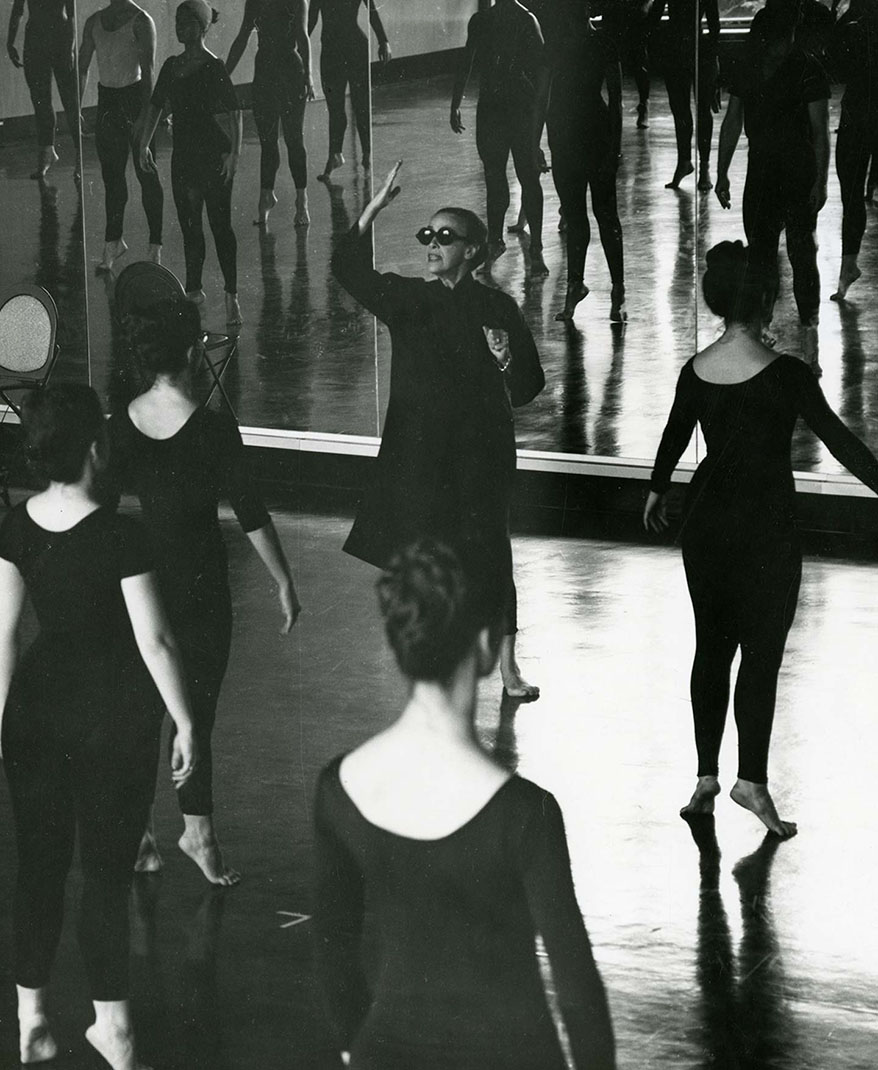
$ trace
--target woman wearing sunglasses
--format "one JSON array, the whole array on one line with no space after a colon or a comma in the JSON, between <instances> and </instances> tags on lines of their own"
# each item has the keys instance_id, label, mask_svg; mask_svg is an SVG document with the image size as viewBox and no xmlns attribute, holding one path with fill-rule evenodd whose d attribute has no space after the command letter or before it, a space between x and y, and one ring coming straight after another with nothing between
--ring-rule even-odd
<instances>
[{"instance_id":1,"label":"woman wearing sunglasses","mask_svg":"<svg viewBox=\"0 0 878 1070\"><path fill-rule=\"evenodd\" d=\"M400 192L395 182L401 163L395 166L350 233L339 244L332 258L333 273L351 295L389 327L392 345L390 396L374 480L363 498L344 550L376 566L385 567L396 549L421 537L445 538L467 545L486 545L492 561L501 561L506 579L505 632L499 653L504 687L511 696L536 698L539 690L523 680L515 658L516 606L508 516L516 459L512 409L527 403L542 390L545 381L533 337L512 297L476 282L471 272L485 260L487 235L483 222L470 210L453 207L440 209L415 236L425 248L429 281L376 271L373 267L371 227L375 218Z\"/></svg>"}]
</instances>

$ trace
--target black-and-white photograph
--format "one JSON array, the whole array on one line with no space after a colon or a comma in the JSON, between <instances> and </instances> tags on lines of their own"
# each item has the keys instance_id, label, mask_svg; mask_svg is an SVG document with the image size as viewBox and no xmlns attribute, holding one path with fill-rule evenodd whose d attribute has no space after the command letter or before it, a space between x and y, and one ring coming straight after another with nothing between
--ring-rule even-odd
<instances>
[{"instance_id":1,"label":"black-and-white photograph","mask_svg":"<svg viewBox=\"0 0 878 1070\"><path fill-rule=\"evenodd\" d=\"M878 0L0 0L0 524L0 1067L150 1070L870 1070L878 1063L878 950L873 899L878 733L872 671L878 622Z\"/></svg>"}]
</instances>

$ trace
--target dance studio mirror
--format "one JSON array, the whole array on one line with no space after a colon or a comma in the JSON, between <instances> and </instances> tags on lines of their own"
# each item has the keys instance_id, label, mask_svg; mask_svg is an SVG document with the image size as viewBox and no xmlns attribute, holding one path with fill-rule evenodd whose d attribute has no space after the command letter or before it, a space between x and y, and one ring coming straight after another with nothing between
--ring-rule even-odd
<instances>
[{"instance_id":1,"label":"dance studio mirror","mask_svg":"<svg viewBox=\"0 0 878 1070\"><path fill-rule=\"evenodd\" d=\"M0 218L3 232L0 241L0 292L23 285L40 285L52 295L58 308L57 342L60 355L53 374L60 379L88 381L90 373L86 307L83 208L77 169L80 147L77 117L79 111L74 43L76 33L74 0L10 0L3 8L3 30L7 44L0 59Z\"/></svg>"},{"instance_id":2,"label":"dance studio mirror","mask_svg":"<svg viewBox=\"0 0 878 1070\"><path fill-rule=\"evenodd\" d=\"M253 22L243 0L210 0L218 19L203 32L204 47L225 63L234 48L238 58L230 75L243 110L243 143L231 195L231 227L238 250L232 253L242 325L229 324L224 292L234 285L222 271L218 251L229 261L227 229L220 224L219 247L211 223L210 191L204 198L203 225L205 252L202 278L186 262L178 203L187 178L174 186L171 163L173 137L186 152L188 128L173 116L158 121L154 154L163 197L160 234L147 186L146 203L130 162L127 171L128 199L124 214L124 250L106 245L119 231L107 232L106 190L94 131L98 100L98 56L91 62L84 99L87 126L84 189L89 314L96 387L112 407L129 391L123 342L113 334L114 280L129 262L146 259L161 237L161 260L188 289L204 291L203 320L205 328L237 337L238 349L225 371L224 386L242 426L320 433L377 436L375 321L336 284L328 268L333 244L352 225L368 198L370 177L362 162L370 134L368 54L362 51L355 109L347 99L348 125L342 135L334 128L344 158L325 179L329 149L324 82L339 80L336 5L312 2L311 65L316 98L305 102L304 70L297 57L296 20L306 6L297 1L263 6L275 21ZM154 21L156 46L155 79L168 59L185 51L178 37L176 0L137 0ZM191 186L204 187L210 172L210 145L189 145L189 158L195 157ZM88 16L108 7L108 0L78 0L82 33L89 34ZM273 188L277 201L264 226L254 225L273 201L263 190ZM359 12L360 42L365 46L368 18L364 4ZM267 153L263 155L256 120L263 124ZM220 129L230 129L224 112L216 112ZM256 62L260 28L263 36L261 58ZM111 31L124 14L106 24ZM307 205L296 193L304 186ZM284 93L291 102L285 112Z\"/></svg>"}]
</instances>

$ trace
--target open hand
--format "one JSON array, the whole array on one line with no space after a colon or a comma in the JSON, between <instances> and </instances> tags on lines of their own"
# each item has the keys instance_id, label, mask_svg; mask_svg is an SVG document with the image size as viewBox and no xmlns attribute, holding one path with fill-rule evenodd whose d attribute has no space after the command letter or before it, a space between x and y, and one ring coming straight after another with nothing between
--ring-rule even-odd
<instances>
[{"instance_id":1,"label":"open hand","mask_svg":"<svg viewBox=\"0 0 878 1070\"><path fill-rule=\"evenodd\" d=\"M667 528L669 523L667 515L665 495L650 491L645 505L643 516L644 529L649 532L660 533Z\"/></svg>"},{"instance_id":2,"label":"open hand","mask_svg":"<svg viewBox=\"0 0 878 1070\"><path fill-rule=\"evenodd\" d=\"M235 153L231 152L222 156L222 161L221 176L225 184L232 183L237 168L239 156Z\"/></svg>"},{"instance_id":3,"label":"open hand","mask_svg":"<svg viewBox=\"0 0 878 1070\"><path fill-rule=\"evenodd\" d=\"M312 77L308 76L306 79L302 94L302 98L306 101L312 101L316 99L315 89Z\"/></svg>"},{"instance_id":4,"label":"open hand","mask_svg":"<svg viewBox=\"0 0 878 1070\"><path fill-rule=\"evenodd\" d=\"M459 108L451 111L450 124L453 131L458 134L464 132L466 128L462 123L461 112Z\"/></svg>"}]
</instances>

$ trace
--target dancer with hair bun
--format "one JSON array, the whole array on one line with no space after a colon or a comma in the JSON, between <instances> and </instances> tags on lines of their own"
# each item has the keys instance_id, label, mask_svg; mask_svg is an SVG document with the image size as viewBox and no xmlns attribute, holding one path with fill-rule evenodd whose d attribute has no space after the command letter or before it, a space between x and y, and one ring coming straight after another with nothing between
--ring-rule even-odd
<instances>
[{"instance_id":1,"label":"dancer with hair bun","mask_svg":"<svg viewBox=\"0 0 878 1070\"><path fill-rule=\"evenodd\" d=\"M658 451L643 520L647 530L660 531L667 527L666 498L673 472L698 422L708 450L688 487L681 529L683 559L695 617L696 649L690 683L698 761L698 783L681 817L712 812L719 789L718 762L729 697L731 664L739 647L742 655L734 697L739 753L738 778L730 794L734 801L752 812L780 838L795 835L796 825L779 817L768 788L768 757L778 678L787 634L795 613L802 567L790 455L791 438L800 415L841 464L878 494L878 460L832 411L812 373L796 358L775 352L761 342L761 311L771 272L739 242L723 242L709 251L702 289L709 308L726 322L723 336L685 364L679 376L674 403Z\"/></svg>"},{"instance_id":2,"label":"dancer with hair bun","mask_svg":"<svg viewBox=\"0 0 878 1070\"><path fill-rule=\"evenodd\" d=\"M47 985L62 929L66 880L77 838L83 880L77 932L96 1018L86 1038L114 1070L148 1070L138 1058L129 1003L129 940L128 899L139 842L154 790L164 703L175 725L171 767L177 789L183 791L198 767L192 717L177 649L159 600L148 542L138 523L99 504L99 477L106 463L106 426L96 392L83 384L61 384L29 395L22 416L27 456L49 486L8 512L0 529L0 749L9 786L18 852L18 872L15 890L13 971L17 987L21 1063L27 1065L53 1060L59 1052L47 1013ZM26 595L31 598L40 630L35 640L17 661L17 634Z\"/></svg>"},{"instance_id":3,"label":"dancer with hair bun","mask_svg":"<svg viewBox=\"0 0 878 1070\"><path fill-rule=\"evenodd\" d=\"M282 616L281 633L288 634L301 609L288 563L270 517L248 473L240 433L232 417L200 406L193 397L192 376L201 358L199 309L181 297L161 304L129 322L128 329L135 360L149 388L108 422L115 479L138 494L155 556L161 589L181 652L201 758L197 773L177 796L185 827L178 846L196 863L210 882L222 885L236 884L240 875L224 861L214 825L211 737L231 644L232 612L225 547L217 517L218 500L228 498L242 527L275 582ZM145 824L137 868L148 872L162 865L152 826Z\"/></svg>"},{"instance_id":4,"label":"dancer with hair bun","mask_svg":"<svg viewBox=\"0 0 878 1070\"><path fill-rule=\"evenodd\" d=\"M176 11L176 34L185 51L168 59L162 67L141 132L139 150L142 170L156 170L149 147L166 104L173 113L172 187L183 239L186 270L185 289L190 300L201 305L205 300L202 278L205 250L203 215L205 206L225 284L226 323L234 326L243 323L237 293L237 243L231 220L231 194L242 143L242 115L233 86L223 63L205 47L205 36L219 14L203 0L183 0Z\"/></svg>"},{"instance_id":5,"label":"dancer with hair bun","mask_svg":"<svg viewBox=\"0 0 878 1070\"><path fill-rule=\"evenodd\" d=\"M393 350L390 395L374 480L362 501L344 550L382 568L397 548L425 535L450 538L485 546L502 563L506 580L506 628L499 658L504 685L511 696L536 698L539 689L523 680L514 655L517 612L508 519L516 462L513 408L528 403L546 383L533 337L515 301L505 293L476 282L471 273L486 258L487 230L475 212L459 207L441 208L415 236L425 248L429 281L376 272L372 263L372 222L400 191L395 184L401 161L393 169L348 236L339 243L332 258L333 274L351 295L389 327Z\"/></svg>"},{"instance_id":6,"label":"dancer with hair bun","mask_svg":"<svg viewBox=\"0 0 878 1070\"><path fill-rule=\"evenodd\" d=\"M333 760L321 773L316 794L315 959L339 1050L349 1053L351 1070L485 1070L564 1070L567 1066L546 999L535 948L536 934L543 939L575 1067L585 1070L614 1070L614 1038L606 997L575 895L562 814L552 794L495 764L477 740L474 724L478 681L493 670L503 629L504 576L485 569L482 556L424 539L395 555L377 585L387 638L410 689L399 720L356 749Z\"/></svg>"}]
</instances>

